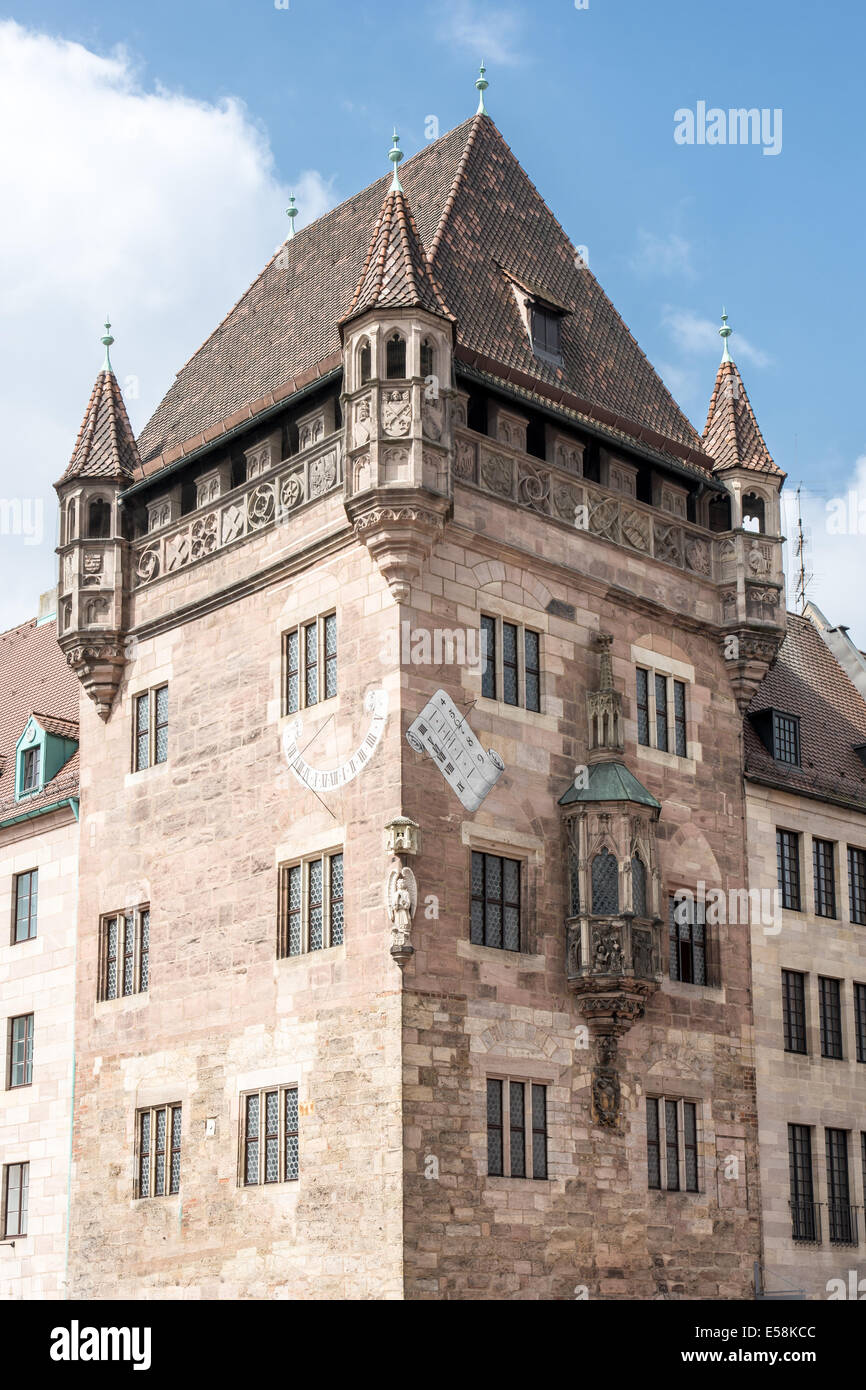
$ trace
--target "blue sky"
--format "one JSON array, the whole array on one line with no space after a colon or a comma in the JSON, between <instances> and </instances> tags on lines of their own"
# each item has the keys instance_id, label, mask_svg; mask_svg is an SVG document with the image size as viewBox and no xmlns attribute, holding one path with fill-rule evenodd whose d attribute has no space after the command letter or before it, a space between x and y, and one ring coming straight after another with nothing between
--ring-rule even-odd
<instances>
[{"instance_id":1,"label":"blue sky","mask_svg":"<svg viewBox=\"0 0 866 1390\"><path fill-rule=\"evenodd\" d=\"M866 309L863 268L864 143L862 57L866 43L866 17L849 2L810 7L773 0L713 4L668 0L653 6L633 0L549 0L537 5L350 3L346 0L292 0L286 10L267 0L151 0L146 4L42 0L41 5L7 4L6 62L15 66L17 92L0 111L0 135L27 145L5 191L32 210L15 245L1 306L8 411L29 403L29 381L57 382L33 464L46 511L46 544L18 547L0 626L25 618L51 579L51 483L66 463L100 359L98 339L105 306L115 322L117 376L132 375L130 414L139 429L177 370L258 271L285 232L285 192L297 186L302 221L384 173L391 126L396 123L407 155L422 146L433 116L442 133L474 111L477 61L487 60L490 114L575 243L588 247L591 267L686 413L701 429L721 348L715 331L723 302L735 332L731 345L771 452L790 477L786 491L804 483L817 601L866 646L866 608L856 519L847 538L826 538L824 500L853 488L866 499L866 431L860 406ZM767 156L759 145L677 145L674 112L708 106L781 109L781 152ZM65 265L42 276L51 249ZM34 448L31 418L17 446Z\"/></svg>"}]
</instances>

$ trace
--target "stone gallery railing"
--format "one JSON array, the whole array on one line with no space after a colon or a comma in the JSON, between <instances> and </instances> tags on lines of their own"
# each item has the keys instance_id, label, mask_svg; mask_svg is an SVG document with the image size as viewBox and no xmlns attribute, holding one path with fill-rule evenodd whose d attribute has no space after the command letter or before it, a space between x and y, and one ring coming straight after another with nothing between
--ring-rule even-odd
<instances>
[{"instance_id":1,"label":"stone gallery railing","mask_svg":"<svg viewBox=\"0 0 866 1390\"><path fill-rule=\"evenodd\" d=\"M458 429L454 462L455 481L469 483L488 493L556 519L708 579L714 579L714 542L707 532L658 509L614 493L575 474L530 457L503 444Z\"/></svg>"},{"instance_id":2,"label":"stone gallery railing","mask_svg":"<svg viewBox=\"0 0 866 1390\"><path fill-rule=\"evenodd\" d=\"M342 486L343 476L341 435L338 431L301 455L297 455L232 491L213 504L198 509L177 522L137 542L133 548L136 583L140 587L194 564L244 537L259 533L285 520L306 505Z\"/></svg>"}]
</instances>

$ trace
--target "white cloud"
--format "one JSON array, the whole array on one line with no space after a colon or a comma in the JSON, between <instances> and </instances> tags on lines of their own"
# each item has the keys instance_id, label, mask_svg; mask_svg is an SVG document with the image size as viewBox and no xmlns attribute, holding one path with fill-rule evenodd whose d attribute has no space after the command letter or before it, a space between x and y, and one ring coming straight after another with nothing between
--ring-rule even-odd
<instances>
[{"instance_id":1,"label":"white cloud","mask_svg":"<svg viewBox=\"0 0 866 1390\"><path fill-rule=\"evenodd\" d=\"M720 321L702 317L689 310L680 310L670 306L664 306L662 321L679 351L689 354L721 353L721 341L719 337ZM762 368L771 364L772 358L754 345L737 330L729 340L729 350L735 361Z\"/></svg>"},{"instance_id":2,"label":"white cloud","mask_svg":"<svg viewBox=\"0 0 866 1390\"><path fill-rule=\"evenodd\" d=\"M128 405L134 428L140 429L182 365L246 288L287 233L288 194L296 192L300 227L334 202L328 182L315 170L302 170L290 184L279 179L267 138L237 99L213 105L143 83L128 53L119 49L106 56L8 21L0 23L0 207L0 393L6 460L0 500L43 499L45 535L40 545L14 534L13 510L0 511L0 558L4 580L0 597L0 629L33 615L38 592L54 585L54 483L67 464L101 358L101 324L108 309L117 341L111 356L121 385L130 377Z\"/></svg>"},{"instance_id":3,"label":"white cloud","mask_svg":"<svg viewBox=\"0 0 866 1390\"><path fill-rule=\"evenodd\" d=\"M516 66L525 61L524 17L517 11L496 5L484 5L463 0L445 6L445 13L437 33L439 40L468 50L478 63L482 61L489 66Z\"/></svg>"},{"instance_id":4,"label":"white cloud","mask_svg":"<svg viewBox=\"0 0 866 1390\"><path fill-rule=\"evenodd\" d=\"M721 342L719 335L720 321L704 318L691 311L677 309L671 306L665 306L662 319L677 347L683 352L692 353L720 352ZM761 368L770 365L772 360L768 355L754 345L736 330L734 335L729 340L729 349L734 359Z\"/></svg>"},{"instance_id":5,"label":"white cloud","mask_svg":"<svg viewBox=\"0 0 866 1390\"><path fill-rule=\"evenodd\" d=\"M850 476L831 495L801 488L800 500L805 538L805 565L807 573L813 576L806 589L806 596L818 605L832 624L849 626L852 639L862 649L866 649L866 587L863 582L864 548L866 541L866 454L856 460ZM782 494L783 512L783 532L787 538L785 561L789 608L795 609L799 559L796 553L798 512L796 490L788 481Z\"/></svg>"},{"instance_id":6,"label":"white cloud","mask_svg":"<svg viewBox=\"0 0 866 1390\"><path fill-rule=\"evenodd\" d=\"M691 279L695 274L692 262L692 244L675 232L662 237L640 228L638 234L638 245L629 260L630 268L640 275L654 274L666 276L676 275Z\"/></svg>"}]
</instances>

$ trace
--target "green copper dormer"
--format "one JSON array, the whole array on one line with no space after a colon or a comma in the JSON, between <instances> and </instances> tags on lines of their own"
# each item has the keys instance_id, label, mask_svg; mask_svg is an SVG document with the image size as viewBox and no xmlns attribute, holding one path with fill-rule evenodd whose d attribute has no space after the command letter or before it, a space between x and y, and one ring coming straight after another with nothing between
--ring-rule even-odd
<instances>
[{"instance_id":1,"label":"green copper dormer","mask_svg":"<svg viewBox=\"0 0 866 1390\"><path fill-rule=\"evenodd\" d=\"M74 754L78 746L78 725L73 721L32 713L16 747L15 774L15 800L21 801L40 792L61 770Z\"/></svg>"},{"instance_id":2,"label":"green copper dormer","mask_svg":"<svg viewBox=\"0 0 866 1390\"><path fill-rule=\"evenodd\" d=\"M628 802L661 811L660 803L620 761L590 763L587 772L587 787L579 788L572 783L559 801L558 805L565 806L575 803L606 802Z\"/></svg>"}]
</instances>

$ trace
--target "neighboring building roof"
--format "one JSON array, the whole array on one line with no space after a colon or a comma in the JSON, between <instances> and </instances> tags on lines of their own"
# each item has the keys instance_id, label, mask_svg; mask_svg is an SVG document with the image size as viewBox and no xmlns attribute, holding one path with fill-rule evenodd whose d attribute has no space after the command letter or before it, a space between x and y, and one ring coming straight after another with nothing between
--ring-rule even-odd
<instances>
[{"instance_id":1,"label":"neighboring building roof","mask_svg":"<svg viewBox=\"0 0 866 1390\"><path fill-rule=\"evenodd\" d=\"M361 276L346 319L357 316L372 308L421 308L435 315L450 317L432 273L405 195L401 190L389 190L376 223Z\"/></svg>"},{"instance_id":2,"label":"neighboring building roof","mask_svg":"<svg viewBox=\"0 0 866 1390\"><path fill-rule=\"evenodd\" d=\"M788 613L787 633L770 671L753 698L744 724L745 777L769 781L787 790L847 804L858 803L866 810L866 767L853 748L866 742L866 702L851 682L812 623L800 614ZM770 708L799 717L801 768L775 761L753 726L749 715Z\"/></svg>"},{"instance_id":3,"label":"neighboring building roof","mask_svg":"<svg viewBox=\"0 0 866 1390\"><path fill-rule=\"evenodd\" d=\"M120 389L113 371L103 368L97 376L69 465L60 479L61 484L75 477L96 477L132 480L140 466L138 450Z\"/></svg>"},{"instance_id":4,"label":"neighboring building roof","mask_svg":"<svg viewBox=\"0 0 866 1390\"><path fill-rule=\"evenodd\" d=\"M526 374L550 392L564 390L618 417L622 428L649 429L703 460L701 442L488 116L478 114L414 155L399 172L438 289L456 321L457 339L462 348ZM297 232L285 245L181 371L139 438L145 475L218 434L224 421L241 421L255 402L260 410L271 397L284 398L284 383L314 381L327 364L339 365L339 325L355 299L387 188L388 175ZM562 367L535 357L508 276L535 287L568 310L562 325Z\"/></svg>"},{"instance_id":5,"label":"neighboring building roof","mask_svg":"<svg viewBox=\"0 0 866 1390\"><path fill-rule=\"evenodd\" d=\"M737 366L732 360L723 360L719 367L703 434L704 449L713 457L716 472L737 467L782 477L786 476L773 460L763 438Z\"/></svg>"},{"instance_id":6,"label":"neighboring building roof","mask_svg":"<svg viewBox=\"0 0 866 1390\"><path fill-rule=\"evenodd\" d=\"M567 805L579 802L627 801L660 810L660 803L640 782L622 762L613 761L590 764L588 770L588 787L579 789L572 783L566 792L559 800L559 805Z\"/></svg>"},{"instance_id":7,"label":"neighboring building roof","mask_svg":"<svg viewBox=\"0 0 866 1390\"><path fill-rule=\"evenodd\" d=\"M0 776L0 822L20 814L40 809L66 798L78 796L78 751L40 792L15 802L15 778L16 746L33 713L46 732L64 738L77 739L80 685L58 645L56 622L47 620L38 625L35 618L0 635L0 758L2 765Z\"/></svg>"},{"instance_id":8,"label":"neighboring building roof","mask_svg":"<svg viewBox=\"0 0 866 1390\"><path fill-rule=\"evenodd\" d=\"M836 659L861 694L866 698L866 654L860 650L849 636L847 627L842 624L833 626L814 602L810 601L805 604L804 613L812 621Z\"/></svg>"}]
</instances>

